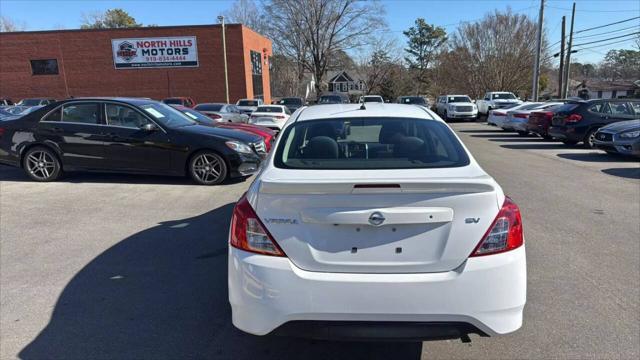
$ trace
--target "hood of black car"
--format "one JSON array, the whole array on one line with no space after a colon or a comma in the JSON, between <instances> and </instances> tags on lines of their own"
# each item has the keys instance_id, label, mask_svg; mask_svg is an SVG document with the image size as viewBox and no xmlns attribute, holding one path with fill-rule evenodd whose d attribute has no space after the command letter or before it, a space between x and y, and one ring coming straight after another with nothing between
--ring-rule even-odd
<instances>
[{"instance_id":1,"label":"hood of black car","mask_svg":"<svg viewBox=\"0 0 640 360\"><path fill-rule=\"evenodd\" d=\"M186 126L175 129L180 132L214 137L225 140L236 140L248 143L256 143L263 139L259 136L241 131L210 126L202 125L194 125L190 126Z\"/></svg>"}]
</instances>

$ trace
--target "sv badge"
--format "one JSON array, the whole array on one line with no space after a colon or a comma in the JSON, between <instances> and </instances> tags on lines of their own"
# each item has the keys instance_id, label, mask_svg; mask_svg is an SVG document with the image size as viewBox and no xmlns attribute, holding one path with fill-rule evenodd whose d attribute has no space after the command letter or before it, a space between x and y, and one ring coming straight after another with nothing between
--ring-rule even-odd
<instances>
[{"instance_id":1,"label":"sv badge","mask_svg":"<svg viewBox=\"0 0 640 360\"><path fill-rule=\"evenodd\" d=\"M466 224L478 223L480 220L480 218L466 218L465 221Z\"/></svg>"}]
</instances>

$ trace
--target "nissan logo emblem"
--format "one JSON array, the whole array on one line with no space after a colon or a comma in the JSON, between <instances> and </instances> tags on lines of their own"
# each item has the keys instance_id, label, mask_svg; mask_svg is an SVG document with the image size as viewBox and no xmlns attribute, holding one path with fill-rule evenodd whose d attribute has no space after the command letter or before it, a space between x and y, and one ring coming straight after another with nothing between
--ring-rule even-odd
<instances>
[{"instance_id":1,"label":"nissan logo emblem","mask_svg":"<svg viewBox=\"0 0 640 360\"><path fill-rule=\"evenodd\" d=\"M382 225L386 219L385 218L380 212L374 212L370 215L368 220L371 225L378 226Z\"/></svg>"}]
</instances>

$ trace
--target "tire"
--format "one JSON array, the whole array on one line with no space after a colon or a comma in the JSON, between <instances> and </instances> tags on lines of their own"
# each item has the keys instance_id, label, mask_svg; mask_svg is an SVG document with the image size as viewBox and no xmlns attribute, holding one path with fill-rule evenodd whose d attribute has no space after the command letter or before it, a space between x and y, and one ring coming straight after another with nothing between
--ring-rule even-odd
<instances>
[{"instance_id":1,"label":"tire","mask_svg":"<svg viewBox=\"0 0 640 360\"><path fill-rule=\"evenodd\" d=\"M447 115L447 111L445 110L443 114L443 119L446 123L447 121L448 123L449 119Z\"/></svg>"},{"instance_id":2,"label":"tire","mask_svg":"<svg viewBox=\"0 0 640 360\"><path fill-rule=\"evenodd\" d=\"M583 139L583 147L587 149L593 149L595 146L594 142L595 138L595 133L597 132L598 128L593 128L595 129L591 129L588 131Z\"/></svg>"},{"instance_id":3,"label":"tire","mask_svg":"<svg viewBox=\"0 0 640 360\"><path fill-rule=\"evenodd\" d=\"M192 156L189 162L188 167L189 174L193 181L201 185L217 185L223 182L227 178L228 172L228 167L224 159L218 154L209 150L204 150L198 152Z\"/></svg>"},{"instance_id":4,"label":"tire","mask_svg":"<svg viewBox=\"0 0 640 360\"><path fill-rule=\"evenodd\" d=\"M541 135L541 137L545 140L552 140L553 138L552 136L548 135Z\"/></svg>"},{"instance_id":5,"label":"tire","mask_svg":"<svg viewBox=\"0 0 640 360\"><path fill-rule=\"evenodd\" d=\"M562 140L562 143L566 145L572 146L577 144L577 141L571 140Z\"/></svg>"},{"instance_id":6,"label":"tire","mask_svg":"<svg viewBox=\"0 0 640 360\"><path fill-rule=\"evenodd\" d=\"M521 136L527 136L528 134L528 132L526 131L517 131L517 133Z\"/></svg>"},{"instance_id":7,"label":"tire","mask_svg":"<svg viewBox=\"0 0 640 360\"><path fill-rule=\"evenodd\" d=\"M28 176L34 181L43 182L49 182L57 180L62 174L62 165L56 154L48 148L40 146L36 146L27 151L23 159L23 168Z\"/></svg>"}]
</instances>

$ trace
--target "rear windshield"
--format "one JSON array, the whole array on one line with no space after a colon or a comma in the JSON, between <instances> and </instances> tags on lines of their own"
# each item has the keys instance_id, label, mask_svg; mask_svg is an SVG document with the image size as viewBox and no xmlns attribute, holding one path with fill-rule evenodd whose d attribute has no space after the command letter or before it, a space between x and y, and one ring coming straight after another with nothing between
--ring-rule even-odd
<instances>
[{"instance_id":1,"label":"rear windshield","mask_svg":"<svg viewBox=\"0 0 640 360\"><path fill-rule=\"evenodd\" d=\"M279 101L279 104L284 105L302 105L302 99L298 98L284 98Z\"/></svg>"},{"instance_id":2,"label":"rear windshield","mask_svg":"<svg viewBox=\"0 0 640 360\"><path fill-rule=\"evenodd\" d=\"M401 98L401 103L408 104L425 104L426 102L424 98L420 97L405 97Z\"/></svg>"},{"instance_id":3,"label":"rear windshield","mask_svg":"<svg viewBox=\"0 0 640 360\"><path fill-rule=\"evenodd\" d=\"M176 98L168 98L170 99L165 99L162 101L166 104L181 104L183 103L182 99Z\"/></svg>"},{"instance_id":4,"label":"rear windshield","mask_svg":"<svg viewBox=\"0 0 640 360\"><path fill-rule=\"evenodd\" d=\"M439 121L408 118L350 118L348 119L330 119L298 122L285 129L274 159L276 167L299 169L395 169L457 167L468 165L469 159L465 151L447 126Z\"/></svg>"},{"instance_id":5,"label":"rear windshield","mask_svg":"<svg viewBox=\"0 0 640 360\"><path fill-rule=\"evenodd\" d=\"M451 103L456 103L458 102L467 103L471 102L471 99L467 96L452 96L448 97L448 102Z\"/></svg>"},{"instance_id":6,"label":"rear windshield","mask_svg":"<svg viewBox=\"0 0 640 360\"><path fill-rule=\"evenodd\" d=\"M570 112L577 108L579 104L573 103L568 103L555 108L554 107L554 112Z\"/></svg>"},{"instance_id":7,"label":"rear windshield","mask_svg":"<svg viewBox=\"0 0 640 360\"><path fill-rule=\"evenodd\" d=\"M363 96L363 101L366 102L384 102L382 98L378 96L365 96L364 98Z\"/></svg>"},{"instance_id":8,"label":"rear windshield","mask_svg":"<svg viewBox=\"0 0 640 360\"><path fill-rule=\"evenodd\" d=\"M18 105L25 106L35 106L40 105L41 99L24 99L18 103Z\"/></svg>"},{"instance_id":9,"label":"rear windshield","mask_svg":"<svg viewBox=\"0 0 640 360\"><path fill-rule=\"evenodd\" d=\"M507 100L516 99L516 98L513 94L509 93L500 93L496 94L493 94L492 97L494 99L505 99Z\"/></svg>"},{"instance_id":10,"label":"rear windshield","mask_svg":"<svg viewBox=\"0 0 640 360\"><path fill-rule=\"evenodd\" d=\"M222 104L200 104L195 107L196 110L205 111L220 111L223 106Z\"/></svg>"},{"instance_id":11,"label":"rear windshield","mask_svg":"<svg viewBox=\"0 0 640 360\"><path fill-rule=\"evenodd\" d=\"M319 102L320 104L335 103L340 103L342 102L342 98L339 96L321 96Z\"/></svg>"},{"instance_id":12,"label":"rear windshield","mask_svg":"<svg viewBox=\"0 0 640 360\"><path fill-rule=\"evenodd\" d=\"M256 112L273 113L282 113L283 111L283 109L279 107L265 106L261 106L257 108Z\"/></svg>"},{"instance_id":13,"label":"rear windshield","mask_svg":"<svg viewBox=\"0 0 640 360\"><path fill-rule=\"evenodd\" d=\"M241 100L236 104L239 106L258 106L258 101L254 100Z\"/></svg>"}]
</instances>

